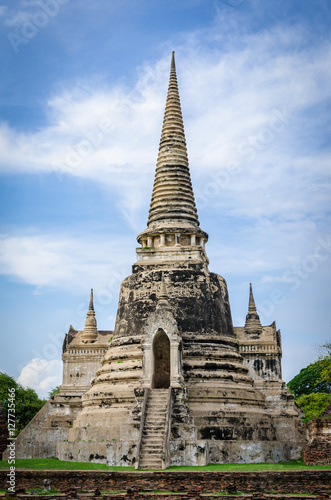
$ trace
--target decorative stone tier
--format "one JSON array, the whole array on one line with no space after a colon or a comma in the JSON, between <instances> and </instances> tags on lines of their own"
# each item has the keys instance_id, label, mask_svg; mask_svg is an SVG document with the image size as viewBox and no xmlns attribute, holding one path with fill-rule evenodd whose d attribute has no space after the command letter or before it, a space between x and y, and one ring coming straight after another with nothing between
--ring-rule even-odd
<instances>
[{"instance_id":1,"label":"decorative stone tier","mask_svg":"<svg viewBox=\"0 0 331 500\"><path fill-rule=\"evenodd\" d=\"M199 228L185 227L184 225L176 227L172 224L163 224L163 228L150 228L136 238L143 248L136 248L139 264L145 265L147 264L151 265L166 261L183 261L202 262L209 263L205 249L205 245L208 239L208 235Z\"/></svg>"}]
</instances>

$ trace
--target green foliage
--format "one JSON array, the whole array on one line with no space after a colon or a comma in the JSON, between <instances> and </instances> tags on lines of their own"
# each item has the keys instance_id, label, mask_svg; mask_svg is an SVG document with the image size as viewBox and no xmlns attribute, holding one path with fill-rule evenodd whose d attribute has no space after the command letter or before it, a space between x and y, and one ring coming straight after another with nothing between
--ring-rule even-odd
<instances>
[{"instance_id":1,"label":"green foliage","mask_svg":"<svg viewBox=\"0 0 331 500\"><path fill-rule=\"evenodd\" d=\"M311 420L314 416L319 417L320 415L326 408L331 402L331 393L310 393L312 394L304 395L300 396L296 401L299 407L304 411L305 415L305 421Z\"/></svg>"},{"instance_id":2,"label":"green foliage","mask_svg":"<svg viewBox=\"0 0 331 500\"><path fill-rule=\"evenodd\" d=\"M60 390L60 386L57 386L51 390L48 394L49 398L50 398L55 395L58 394L59 394Z\"/></svg>"},{"instance_id":3,"label":"green foliage","mask_svg":"<svg viewBox=\"0 0 331 500\"><path fill-rule=\"evenodd\" d=\"M26 389L19 384L10 376L4 373L0 372L0 399L3 404L6 416L8 412L8 405L9 389L15 388L15 415L16 423L15 425L17 433L21 431L31 420L39 410L43 407L47 400L41 400L33 389L28 388ZM11 413L12 417L13 413Z\"/></svg>"},{"instance_id":4,"label":"green foliage","mask_svg":"<svg viewBox=\"0 0 331 500\"><path fill-rule=\"evenodd\" d=\"M302 369L287 385L289 389L294 395L297 398L303 395L307 395L313 393L331 393L331 354L330 350L328 355L322 356L315 362Z\"/></svg>"},{"instance_id":5,"label":"green foliage","mask_svg":"<svg viewBox=\"0 0 331 500\"><path fill-rule=\"evenodd\" d=\"M331 343L327 343L321 346L325 351L325 354L319 357L319 361L322 367L320 381L323 382L327 383L329 385L330 391L327 392L331 392L331 388L330 388L331 384Z\"/></svg>"}]
</instances>

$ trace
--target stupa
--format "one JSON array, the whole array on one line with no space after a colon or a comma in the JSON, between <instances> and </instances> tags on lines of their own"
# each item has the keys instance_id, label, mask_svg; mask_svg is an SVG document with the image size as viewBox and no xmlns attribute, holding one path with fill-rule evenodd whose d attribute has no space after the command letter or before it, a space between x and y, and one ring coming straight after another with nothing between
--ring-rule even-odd
<instances>
[{"instance_id":1,"label":"stupa","mask_svg":"<svg viewBox=\"0 0 331 500\"><path fill-rule=\"evenodd\" d=\"M208 463L255 462L273 462L298 458L305 443L305 435L301 423L302 411L295 405L293 396L288 393L281 378L281 337L275 323L263 327L257 313L251 286L246 326L233 328L226 280L210 271L205 246L209 237L200 227L190 175L186 143L173 52L169 84L147 228L138 235L137 261L132 268L132 274L122 281L114 332L98 332L96 322L92 295L84 331L69 330L64 343L63 358L66 367L60 392L18 437L17 448L24 451L24 436L28 436L31 456L45 456L40 445L40 436L47 430L48 451L51 442L58 458L63 460L100 462L112 465L134 465L138 469L164 468L170 465L204 465ZM91 359L90 369L87 374L85 361ZM83 385L78 383L79 375L84 379ZM70 403L76 401L74 411Z\"/></svg>"},{"instance_id":2,"label":"stupa","mask_svg":"<svg viewBox=\"0 0 331 500\"><path fill-rule=\"evenodd\" d=\"M147 228L138 235L138 261L133 265L132 274L122 282L113 338L90 389L82 396L82 409L69 432L68 442L58 443L58 457L67 460L89 460L91 456L112 465L135 464L137 468L158 468L173 465L201 465L211 462L271 462L298 457L301 451L303 434L300 422L300 412L285 389L276 365L263 379L256 369L256 376L249 374L249 366L245 365L232 324L227 286L223 277L209 271L205 245L209 236L200 228L190 175L186 143L173 52L169 84ZM249 346L253 336L259 338L265 334L256 311L252 291L245 328L239 332ZM278 337L274 324L267 340L277 348Z\"/></svg>"}]
</instances>

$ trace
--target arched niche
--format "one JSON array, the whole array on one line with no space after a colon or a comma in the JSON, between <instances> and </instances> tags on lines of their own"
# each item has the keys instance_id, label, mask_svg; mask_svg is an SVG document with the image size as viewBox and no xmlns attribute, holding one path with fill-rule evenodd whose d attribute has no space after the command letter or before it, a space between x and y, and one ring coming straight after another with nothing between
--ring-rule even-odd
<instances>
[{"instance_id":1,"label":"arched niche","mask_svg":"<svg viewBox=\"0 0 331 500\"><path fill-rule=\"evenodd\" d=\"M176 321L173 316L172 312L167 308L158 306L154 312L149 317L145 327L145 334L142 343L143 367L143 375L141 381L141 387L151 388L155 387L154 382L154 376L158 369L159 357L157 353L155 358L154 346L158 347L158 337L162 338L162 332L167 337L167 341L163 338L166 343L166 349L169 354L169 360L170 366L169 370L170 378L170 387L182 387L183 383L183 377L181 373L180 348L180 344L181 340L178 334L178 330ZM157 379L156 384L158 385Z\"/></svg>"},{"instance_id":2,"label":"arched niche","mask_svg":"<svg viewBox=\"0 0 331 500\"><path fill-rule=\"evenodd\" d=\"M152 387L158 389L162 388L165 389L170 387L171 358L170 351L170 341L168 336L163 329L159 328L154 336L153 341L153 368Z\"/></svg>"}]
</instances>

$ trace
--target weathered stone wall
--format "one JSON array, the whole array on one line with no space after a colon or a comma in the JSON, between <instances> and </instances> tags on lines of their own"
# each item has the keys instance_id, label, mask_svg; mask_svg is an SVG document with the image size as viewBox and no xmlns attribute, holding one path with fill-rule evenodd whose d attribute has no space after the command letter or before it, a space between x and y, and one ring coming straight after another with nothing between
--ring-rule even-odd
<instances>
[{"instance_id":1,"label":"weathered stone wall","mask_svg":"<svg viewBox=\"0 0 331 500\"><path fill-rule=\"evenodd\" d=\"M143 266L133 265L133 273L122 282L115 329L114 334L114 339L132 334L143 335L148 316L155 311L163 272L170 305L180 333L191 333L193 341L197 333L208 335L216 334L234 339L231 315L226 283L224 279L216 274L208 272L203 264L192 264L188 263L172 267L168 262L156 267Z\"/></svg>"},{"instance_id":2,"label":"weathered stone wall","mask_svg":"<svg viewBox=\"0 0 331 500\"><path fill-rule=\"evenodd\" d=\"M91 386L91 382L101 365L101 361L109 346L109 339L112 335L113 331L97 331L95 342L91 343L84 342L82 338L84 331L75 331L71 325L69 331L66 335L63 345L63 382L60 388L60 393L52 397L16 438L16 458L45 458L57 455L57 443L67 441L69 430L72 426L75 419L82 408L82 403L81 399L84 392ZM92 455L93 451L89 451L88 458ZM7 452L4 452L4 457L7 457Z\"/></svg>"},{"instance_id":3,"label":"weathered stone wall","mask_svg":"<svg viewBox=\"0 0 331 500\"><path fill-rule=\"evenodd\" d=\"M44 478L51 479L53 488L63 491L70 488L87 489L95 488L126 491L129 487L147 491L152 490L179 491L185 492L200 488L202 491L217 492L222 490L226 491L229 486L239 491L249 492L256 491L270 491L280 493L307 493L330 492L331 471L320 470L316 471L304 470L300 471L263 471L255 472L223 471L188 471L140 472L94 471L16 471L16 488L33 488L42 487ZM0 488L6 488L7 471L1 470L0 475Z\"/></svg>"},{"instance_id":4,"label":"weathered stone wall","mask_svg":"<svg viewBox=\"0 0 331 500\"><path fill-rule=\"evenodd\" d=\"M56 442L67 439L68 435L68 427L72 424L75 414L71 415L65 415L64 410L60 415L57 411L57 423L50 416L55 412L52 401L48 401L21 432L16 439L15 444L15 452L16 458L44 458L56 456ZM3 455L4 459L8 458L9 451L7 449ZM60 424L59 418L64 417Z\"/></svg>"},{"instance_id":5,"label":"weathered stone wall","mask_svg":"<svg viewBox=\"0 0 331 500\"><path fill-rule=\"evenodd\" d=\"M322 464L331 464L331 418L315 418L308 422L309 443L304 452L304 460L307 465ZM327 408L326 415L329 411Z\"/></svg>"},{"instance_id":6,"label":"weathered stone wall","mask_svg":"<svg viewBox=\"0 0 331 500\"><path fill-rule=\"evenodd\" d=\"M280 330L277 331L275 321L270 325L261 327L260 332L254 334L242 327L235 327L234 329L240 348L240 352L244 359L244 363L249 370L249 374L256 382L268 380L281 380L281 355L282 357Z\"/></svg>"},{"instance_id":7,"label":"weathered stone wall","mask_svg":"<svg viewBox=\"0 0 331 500\"><path fill-rule=\"evenodd\" d=\"M89 389L91 385L91 381L95 378L97 370L101 367L101 361L109 346L109 340L113 333L112 331L97 331L96 338L93 342L88 342L84 341L84 331L76 331L71 326L64 342L62 360L63 358L63 381L60 389L62 394L67 392L71 394L76 393L81 395Z\"/></svg>"}]
</instances>

